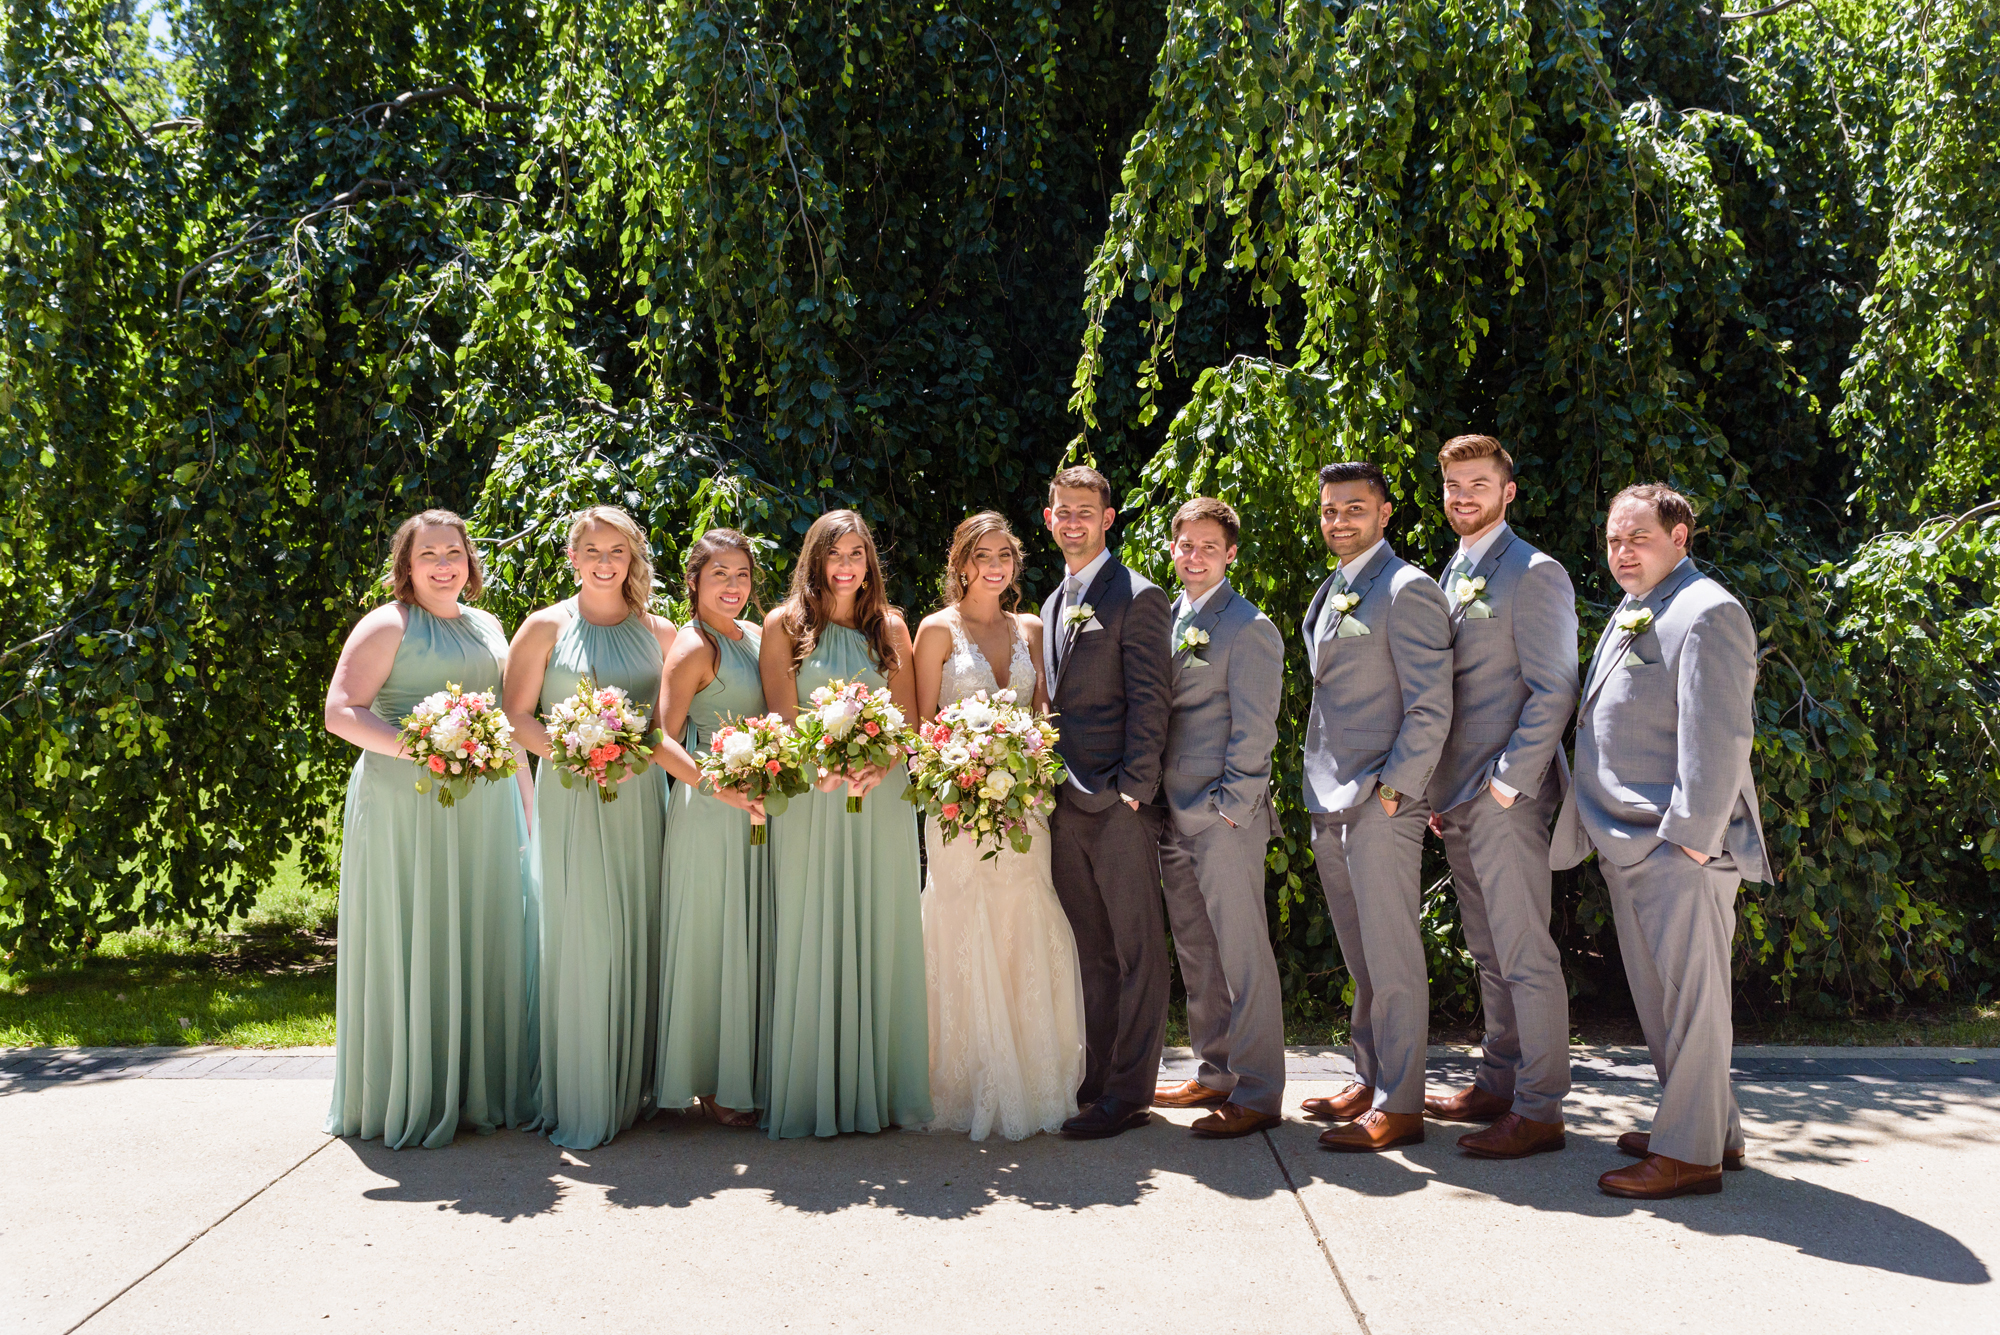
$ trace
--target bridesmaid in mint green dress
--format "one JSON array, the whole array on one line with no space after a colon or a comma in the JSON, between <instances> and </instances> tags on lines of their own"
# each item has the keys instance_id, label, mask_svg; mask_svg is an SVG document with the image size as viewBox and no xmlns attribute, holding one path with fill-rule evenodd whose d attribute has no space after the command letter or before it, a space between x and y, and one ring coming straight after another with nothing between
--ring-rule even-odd
<instances>
[{"instance_id":1,"label":"bridesmaid in mint green dress","mask_svg":"<svg viewBox=\"0 0 2000 1335\"><path fill-rule=\"evenodd\" d=\"M682 629L669 655L662 723L670 740L661 748L663 764L675 781L670 799L656 1096L661 1109L684 1109L698 1099L710 1117L725 1127L755 1128L765 1098L758 1055L771 982L769 945L772 927L768 845L750 844L752 820L763 821L763 804L732 790L703 790L692 754L704 752L724 720L765 714L766 706L759 670L760 626L737 619L753 598L757 572L750 540L733 529L708 531L687 554L686 585L695 620Z\"/></svg>"},{"instance_id":2,"label":"bridesmaid in mint green dress","mask_svg":"<svg viewBox=\"0 0 2000 1335\"><path fill-rule=\"evenodd\" d=\"M347 788L340 881L334 1089L324 1129L331 1135L379 1138L390 1148L447 1146L462 1126L484 1134L534 1121L536 1053L530 947L529 836L521 781L480 781L449 810L414 786L420 773L396 739L403 717L423 698L456 682L467 691L501 691L509 647L496 617L458 602L481 591L483 579L462 519L435 509L407 519L392 539L391 602L366 614L344 644L326 699L328 730L363 749Z\"/></svg>"},{"instance_id":3,"label":"bridesmaid in mint green dress","mask_svg":"<svg viewBox=\"0 0 2000 1335\"><path fill-rule=\"evenodd\" d=\"M769 1038L764 1060L769 1073L765 1124L774 1139L926 1124L933 1116L928 1080L928 1018L915 811L902 797L908 771L900 765L831 777L773 819L770 837L775 903ZM886 685L906 718L915 718L913 655L908 627L886 600L880 563L869 531L858 513L841 509L821 516L808 531L787 600L766 618L760 661L765 693L773 709L791 719L809 705L810 692L835 677L863 679L872 688ZM861 814L846 811L847 792L868 795Z\"/></svg>"},{"instance_id":4,"label":"bridesmaid in mint green dress","mask_svg":"<svg viewBox=\"0 0 2000 1335\"><path fill-rule=\"evenodd\" d=\"M536 863L540 884L540 1127L560 1147L588 1151L633 1125L650 1093L658 990L658 921L666 778L657 764L625 779L609 803L588 783L565 788L549 760L549 735L539 716L575 693L580 679L622 690L652 718L657 718L665 650L675 636L672 624L647 612L653 574L645 535L622 509L600 506L581 511L572 522L568 553L579 583L577 596L527 617L512 645L505 706L525 747L543 757L535 784Z\"/></svg>"}]
</instances>

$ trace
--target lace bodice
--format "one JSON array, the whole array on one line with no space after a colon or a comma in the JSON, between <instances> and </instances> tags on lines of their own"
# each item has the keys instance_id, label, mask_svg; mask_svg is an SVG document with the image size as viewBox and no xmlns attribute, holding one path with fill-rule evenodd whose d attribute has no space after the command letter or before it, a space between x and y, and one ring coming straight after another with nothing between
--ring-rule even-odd
<instances>
[{"instance_id":1,"label":"lace bodice","mask_svg":"<svg viewBox=\"0 0 2000 1335\"><path fill-rule=\"evenodd\" d=\"M944 662L940 686L939 708L946 707L982 691L992 694L1001 689L995 672L982 650L964 631L955 615L948 619L954 648ZM1018 703L1026 707L1032 703L1036 669L1025 637L1015 617L1008 617L1012 644L1008 688L1016 692Z\"/></svg>"}]
</instances>

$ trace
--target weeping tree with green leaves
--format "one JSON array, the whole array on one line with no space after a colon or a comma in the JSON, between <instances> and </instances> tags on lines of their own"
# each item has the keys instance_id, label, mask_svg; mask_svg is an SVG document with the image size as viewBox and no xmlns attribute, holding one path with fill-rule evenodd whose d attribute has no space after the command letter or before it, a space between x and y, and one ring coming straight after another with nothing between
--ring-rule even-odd
<instances>
[{"instance_id":1,"label":"weeping tree with green leaves","mask_svg":"<svg viewBox=\"0 0 2000 1335\"><path fill-rule=\"evenodd\" d=\"M1104 221L1119 152L1141 115L1163 18L1157 4L913 3L778 7L734 1L166 0L181 53L172 66L148 54L142 11L124 0L7 0L0 40L0 479L19 501L0 525L0 883L0 949L36 957L88 948L102 932L171 921L228 922L294 841L305 839L309 874L330 874L326 821L352 753L323 734L320 703L341 638L374 600L387 531L406 513L436 503L476 513L503 617L563 595L559 541L574 507L608 501L640 514L671 563L691 527L741 522L779 556L820 509L851 503L877 523L906 597L933 582L938 518L1002 501L1024 522L1071 429L1065 409L1080 274Z\"/></svg>"},{"instance_id":2,"label":"weeping tree with green leaves","mask_svg":"<svg viewBox=\"0 0 2000 1335\"><path fill-rule=\"evenodd\" d=\"M1337 4L1193 0L1173 5L1147 123L1129 147L1109 227L1089 270L1073 408L1096 427L1106 334L1121 304L1140 302L1149 343L1137 370L1141 420L1183 395L1126 508L1140 513L1126 555L1162 574L1166 518L1186 494L1220 494L1247 515L1238 585L1280 620L1296 616L1327 569L1313 520L1317 466L1334 458L1369 458L1389 474L1399 551L1437 569L1456 542L1442 521L1435 451L1450 435L1483 430L1504 439L1520 467L1513 522L1578 577L1588 646L1617 598L1597 553L1608 496L1628 481L1667 479L1698 503L1697 559L1751 608L1763 646L1755 762L1782 880L1746 889L1739 963L1784 991L1852 1001L1990 982L1994 968L1994 828L2000 813L1993 594L1999 522L1968 516L1862 546L1872 518L1972 503L2000 474L1990 412L1969 377L1992 356L1996 26L1989 5L1935 3L1862 33L1822 15L1720 14L1696 3L1462 5L1445 0L1366 0ZM1269 858L1287 992L1308 1003L1338 998L1344 978L1309 864L1297 760L1310 677L1295 639L1276 771L1287 832ZM1179 365L1182 323L1220 288L1265 310L1264 346L1203 367ZM1464 1007L1476 1004L1440 856L1427 895L1434 979ZM1595 870L1568 879L1563 913L1571 946L1587 946L1609 918Z\"/></svg>"},{"instance_id":3,"label":"weeping tree with green leaves","mask_svg":"<svg viewBox=\"0 0 2000 1335\"><path fill-rule=\"evenodd\" d=\"M670 567L690 535L717 521L748 527L780 566L813 514L851 504L873 521L915 611L960 513L997 504L1026 528L1074 433L1131 495L1130 555L1157 567L1165 517L1187 491L1223 494L1247 513L1243 587L1287 623L1322 572L1309 479L1327 457L1373 457L1394 479L1401 549L1433 564L1445 553L1431 452L1460 429L1501 434L1523 467L1516 523L1575 572L1595 626L1611 599L1594 554L1604 497L1631 477L1668 477L1703 505L1697 555L1751 606L1765 643L1757 763L1785 879L1745 894L1745 968L1836 1002L1980 987L1995 976L1994 515L1993 345L1996 118L1992 4L1820 0L1745 17L1674 0L1606 5L992 0L766 5L739 0L163 0L178 39L172 60L152 52L129 0L5 0L0 65L0 480L17 500L0 533L0 949L47 956L137 923L227 921L294 839L327 875L325 819L351 756L320 729L320 700L340 639L374 599L387 528L432 503L474 511L504 618L563 594L560 538L575 507L608 501L640 514ZM1341 982L1292 808L1271 881L1293 993L1323 1003ZM1443 893L1430 920L1439 977L1473 997ZM1603 903L1587 877L1565 897L1570 944L1590 948ZM1277 757L1289 803L1298 736Z\"/></svg>"}]
</instances>

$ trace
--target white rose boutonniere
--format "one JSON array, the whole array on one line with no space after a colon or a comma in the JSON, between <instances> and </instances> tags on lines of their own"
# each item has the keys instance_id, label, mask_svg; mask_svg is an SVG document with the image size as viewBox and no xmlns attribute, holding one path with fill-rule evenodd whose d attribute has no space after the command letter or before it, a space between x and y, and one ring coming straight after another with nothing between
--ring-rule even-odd
<instances>
[{"instance_id":1,"label":"white rose boutonniere","mask_svg":"<svg viewBox=\"0 0 2000 1335\"><path fill-rule=\"evenodd\" d=\"M1619 629L1634 635L1642 634L1653 622L1653 612L1645 607L1617 612L1614 616L1614 623Z\"/></svg>"},{"instance_id":2,"label":"white rose boutonniere","mask_svg":"<svg viewBox=\"0 0 2000 1335\"><path fill-rule=\"evenodd\" d=\"M1343 592L1330 595L1329 602L1336 612L1344 615L1350 612L1359 605L1361 599L1359 595L1349 592Z\"/></svg>"},{"instance_id":3,"label":"white rose boutonniere","mask_svg":"<svg viewBox=\"0 0 2000 1335\"><path fill-rule=\"evenodd\" d=\"M1454 586L1454 596L1461 605L1471 602L1476 599L1485 591L1487 584L1485 577L1468 578L1461 576L1456 579Z\"/></svg>"},{"instance_id":4,"label":"white rose boutonniere","mask_svg":"<svg viewBox=\"0 0 2000 1335\"><path fill-rule=\"evenodd\" d=\"M1064 616L1064 624L1066 628L1073 628L1081 626L1089 622L1095 615L1093 605L1086 603L1081 603L1066 610Z\"/></svg>"},{"instance_id":5,"label":"white rose boutonniere","mask_svg":"<svg viewBox=\"0 0 2000 1335\"><path fill-rule=\"evenodd\" d=\"M1196 650L1210 642L1210 637L1207 632L1190 625L1182 634L1176 646L1176 652L1188 654L1188 666L1193 667L1206 667L1208 662L1195 654Z\"/></svg>"}]
</instances>

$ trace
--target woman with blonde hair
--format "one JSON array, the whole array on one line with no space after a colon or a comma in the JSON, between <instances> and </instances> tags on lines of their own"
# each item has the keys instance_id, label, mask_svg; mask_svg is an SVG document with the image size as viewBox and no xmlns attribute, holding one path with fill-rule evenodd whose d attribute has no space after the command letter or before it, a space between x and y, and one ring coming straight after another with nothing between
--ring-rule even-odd
<instances>
[{"instance_id":1,"label":"woman with blonde hair","mask_svg":"<svg viewBox=\"0 0 2000 1335\"><path fill-rule=\"evenodd\" d=\"M751 541L734 529L710 529L688 551L684 572L691 617L668 653L662 723L666 733L661 762L677 783L671 796L668 823L656 1097L661 1109L685 1109L698 1100L709 1116L723 1126L754 1129L766 1100L758 1058L765 1001L770 985L771 907L768 844L751 844L751 822L765 819L762 801L706 786L694 760L729 719L763 715L767 711L759 667L761 626L742 617L754 603L758 566Z\"/></svg>"},{"instance_id":2,"label":"woman with blonde hair","mask_svg":"<svg viewBox=\"0 0 2000 1335\"><path fill-rule=\"evenodd\" d=\"M765 1122L772 1138L874 1131L930 1120L927 1025L915 812L901 799L908 774L901 765L833 775L772 822L770 838L774 903L771 1018L764 1060L769 1073ZM887 601L880 559L865 521L852 510L834 510L817 519L806 534L787 600L766 617L759 662L769 708L790 719L809 706L810 693L835 677L886 689L906 718L916 711L911 639L903 618ZM848 813L845 793L866 794L879 786L881 792L858 813Z\"/></svg>"},{"instance_id":3,"label":"woman with blonde hair","mask_svg":"<svg viewBox=\"0 0 2000 1335\"><path fill-rule=\"evenodd\" d=\"M978 1141L995 1131L1011 1141L1059 1128L1077 1112L1076 1092L1084 1073L1084 1016L1081 974L1073 932L1053 885L1047 824L1036 820L1027 853L1005 848L989 860L965 837L945 844L934 826L925 831L929 881L923 897L934 1129L965 1131ZM917 702L923 719L982 690L991 698L1010 690L1020 703L1044 708L1048 695L1041 675L1043 626L1038 617L1017 612L1022 548L1003 515L988 510L966 518L955 531L943 579L944 607L921 622L914 644Z\"/></svg>"},{"instance_id":4,"label":"woman with blonde hair","mask_svg":"<svg viewBox=\"0 0 2000 1335\"><path fill-rule=\"evenodd\" d=\"M580 680L620 689L652 719L658 719L664 657L676 634L672 623L648 611L654 577L646 536L629 514L615 506L593 506L574 515L566 551L579 590L572 598L530 614L513 640L504 705L519 739L543 761L535 785L536 864L540 882L540 1126L557 1146L587 1151L632 1125L650 1093L658 988L658 926L665 816L665 777L656 765L622 780L615 801L603 802L590 784L565 788L547 762L551 741L540 716L577 691Z\"/></svg>"},{"instance_id":5,"label":"woman with blonde hair","mask_svg":"<svg viewBox=\"0 0 2000 1335\"><path fill-rule=\"evenodd\" d=\"M340 875L334 1089L324 1129L331 1135L381 1138L389 1148L446 1146L462 1126L483 1134L531 1123L536 1115L532 956L525 920L529 902L528 833L523 798L527 767L523 758L517 782L478 782L449 809L414 786L418 771L398 739L402 719L423 699L455 682L468 691L501 691L508 663L507 638L497 618L460 601L481 594L483 573L463 520L447 510L428 510L404 520L391 541L390 600L363 616L343 646L326 696L326 729L361 748L347 787Z\"/></svg>"}]
</instances>

